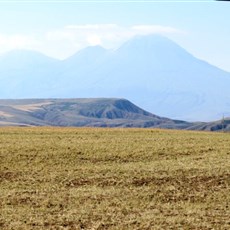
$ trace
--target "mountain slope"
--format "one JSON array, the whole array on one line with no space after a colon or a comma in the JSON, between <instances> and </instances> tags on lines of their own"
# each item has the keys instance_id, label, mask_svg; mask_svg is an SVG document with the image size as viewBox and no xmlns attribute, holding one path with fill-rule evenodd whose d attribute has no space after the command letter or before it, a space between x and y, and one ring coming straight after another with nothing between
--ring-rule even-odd
<instances>
[{"instance_id":1,"label":"mountain slope","mask_svg":"<svg viewBox=\"0 0 230 230\"><path fill-rule=\"evenodd\" d=\"M210 131L225 132L229 132L230 130L230 118L228 117L223 119L211 122L204 122L196 124L193 125L188 128L191 130L199 130Z\"/></svg>"},{"instance_id":2,"label":"mountain slope","mask_svg":"<svg viewBox=\"0 0 230 230\"><path fill-rule=\"evenodd\" d=\"M28 67L42 67L47 66L57 61L56 59L52 58L38 52L29 50L13 50L9 52L8 52L5 54L0 56L0 60L1 66L0 64L1 69L3 68L7 68L22 69Z\"/></svg>"},{"instance_id":3,"label":"mountain slope","mask_svg":"<svg viewBox=\"0 0 230 230\"><path fill-rule=\"evenodd\" d=\"M6 66L0 57L0 98L96 98L100 97L121 98L126 98L131 101L147 110L165 117L169 117L175 119L195 121L202 121L217 120L224 114L227 116L230 112L230 98L228 86L230 83L230 73L224 71L194 57L181 47L169 39L161 36L153 35L146 36L137 36L123 44L120 48L114 51L109 51L99 46L93 47L88 47L80 51L71 57L63 61L52 60L50 63L44 56L45 64L39 65L43 62L40 59L32 58L34 54L28 58L24 58L22 68L15 69L15 61L20 58L12 59L8 58L8 63ZM30 60L34 60L33 64Z\"/></svg>"},{"instance_id":4,"label":"mountain slope","mask_svg":"<svg viewBox=\"0 0 230 230\"><path fill-rule=\"evenodd\" d=\"M9 52L4 55L0 56L0 82L1 80L0 89L0 98L12 98L29 97L38 92L47 90L51 87L50 82L53 75L55 75L59 60L52 58L46 56L38 52L27 50L15 50L10 52Z\"/></svg>"},{"instance_id":5,"label":"mountain slope","mask_svg":"<svg viewBox=\"0 0 230 230\"><path fill-rule=\"evenodd\" d=\"M153 127L176 128L186 128L191 125L190 123L163 118L152 114L138 107L127 100L123 99L112 99L100 98L98 99L35 99L13 100L0 100L0 126L5 125L28 126L71 126L76 126L125 127Z\"/></svg>"},{"instance_id":6,"label":"mountain slope","mask_svg":"<svg viewBox=\"0 0 230 230\"><path fill-rule=\"evenodd\" d=\"M174 118L190 120L209 120L217 118L222 114L229 111L229 102L228 84L230 84L230 74L210 65L203 61L197 59L175 44L170 40L153 36L135 38L128 42L115 52L112 61L111 60L103 66L97 74L99 80L93 84L89 83L88 85L92 85L91 92L95 92L92 96L98 95L103 96L99 93L105 91L110 96L117 97L118 95L132 100L137 104L142 106L146 109L155 113L169 117Z\"/></svg>"}]
</instances>

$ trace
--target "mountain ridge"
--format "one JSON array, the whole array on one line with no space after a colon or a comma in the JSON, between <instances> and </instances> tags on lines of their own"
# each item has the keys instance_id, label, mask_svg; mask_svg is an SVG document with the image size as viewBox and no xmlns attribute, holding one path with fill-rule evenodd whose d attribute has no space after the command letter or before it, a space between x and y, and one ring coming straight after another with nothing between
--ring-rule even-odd
<instances>
[{"instance_id":1,"label":"mountain ridge","mask_svg":"<svg viewBox=\"0 0 230 230\"><path fill-rule=\"evenodd\" d=\"M77 99L22 99L14 100L10 99L6 100L0 100L0 126L57 126L71 126L80 127L84 126L101 127L151 127L174 128L186 128L192 124L182 121L175 121L170 119L157 116L142 109L125 99L115 98L79 98Z\"/></svg>"},{"instance_id":2,"label":"mountain ridge","mask_svg":"<svg viewBox=\"0 0 230 230\"><path fill-rule=\"evenodd\" d=\"M219 120L211 122L188 122L179 120L175 120L158 116L142 109L126 99L118 98L94 98L62 99L6 99L4 100L0 99L0 126L28 126L26 127L41 126L68 127L127 127L150 128L178 129L191 130L209 131L230 132L230 118L223 118Z\"/></svg>"},{"instance_id":3,"label":"mountain ridge","mask_svg":"<svg viewBox=\"0 0 230 230\"><path fill-rule=\"evenodd\" d=\"M169 117L175 119L193 121L207 121L216 120L222 116L222 114L230 115L229 93L228 86L230 83L230 73L213 66L202 60L196 58L181 47L169 39L161 36L148 35L133 38L122 45L116 50L111 51L100 47L89 47L82 50L73 56L62 61L57 61L43 67L29 65L19 70L15 70L14 64L5 68L0 58L0 98L96 98L100 97L117 98L126 98L131 101L149 111L164 117Z\"/></svg>"}]
</instances>

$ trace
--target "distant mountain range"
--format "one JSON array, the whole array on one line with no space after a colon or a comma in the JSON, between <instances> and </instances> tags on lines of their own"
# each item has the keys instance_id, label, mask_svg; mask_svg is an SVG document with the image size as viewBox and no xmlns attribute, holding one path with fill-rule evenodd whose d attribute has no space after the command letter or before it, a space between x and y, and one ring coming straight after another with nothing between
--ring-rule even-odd
<instances>
[{"instance_id":1,"label":"distant mountain range","mask_svg":"<svg viewBox=\"0 0 230 230\"><path fill-rule=\"evenodd\" d=\"M228 116L230 113L230 95L229 91L230 79L230 73L224 71L205 62L194 57L181 47L167 38L156 35L136 36L125 43L118 49L113 51L105 49L99 46L85 48L67 59L62 61L54 59L33 51L17 50L19 51L12 51L0 57L0 98L4 99L11 98L15 99L26 98L126 98L146 110L164 117L169 117L175 119L193 121L208 121L220 119L223 115Z\"/></svg>"}]
</instances>

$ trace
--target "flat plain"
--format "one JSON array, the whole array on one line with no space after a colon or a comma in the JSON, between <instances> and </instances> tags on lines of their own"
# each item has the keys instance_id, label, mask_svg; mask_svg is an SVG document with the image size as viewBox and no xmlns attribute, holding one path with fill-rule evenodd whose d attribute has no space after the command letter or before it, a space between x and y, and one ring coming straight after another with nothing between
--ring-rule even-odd
<instances>
[{"instance_id":1,"label":"flat plain","mask_svg":"<svg viewBox=\"0 0 230 230\"><path fill-rule=\"evenodd\" d=\"M152 129L66 128L39 127L27 128L13 128L5 127L0 129L0 229L161 229L230 229L230 133L223 133L185 131Z\"/></svg>"}]
</instances>

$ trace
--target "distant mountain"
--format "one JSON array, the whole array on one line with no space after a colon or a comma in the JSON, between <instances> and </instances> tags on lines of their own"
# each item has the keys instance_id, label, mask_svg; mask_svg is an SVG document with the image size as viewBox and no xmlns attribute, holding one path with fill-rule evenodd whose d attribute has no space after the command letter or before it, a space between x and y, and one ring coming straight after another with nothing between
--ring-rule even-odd
<instances>
[{"instance_id":1,"label":"distant mountain","mask_svg":"<svg viewBox=\"0 0 230 230\"><path fill-rule=\"evenodd\" d=\"M7 68L14 69L19 69L35 67L43 67L48 66L53 63L59 61L57 60L49 57L38 52L33 51L29 50L14 50L0 56L0 66L2 70L2 68L9 69Z\"/></svg>"},{"instance_id":2,"label":"distant mountain","mask_svg":"<svg viewBox=\"0 0 230 230\"><path fill-rule=\"evenodd\" d=\"M124 99L109 99L103 98L93 99L87 98L89 99L32 99L10 100L0 100L0 126L74 126L79 127L83 126L100 127L147 127L170 128L184 129L190 127L191 123L163 118L150 113L138 107L129 101Z\"/></svg>"},{"instance_id":3,"label":"distant mountain","mask_svg":"<svg viewBox=\"0 0 230 230\"><path fill-rule=\"evenodd\" d=\"M0 89L0 98L13 98L28 97L33 95L42 91L49 90L50 86L50 79L55 75L59 60L49 57L38 52L27 50L14 50L9 52L4 55L0 56L0 82L1 80Z\"/></svg>"},{"instance_id":4,"label":"distant mountain","mask_svg":"<svg viewBox=\"0 0 230 230\"><path fill-rule=\"evenodd\" d=\"M76 63L77 63L79 68L82 68L82 65L87 67L96 64L100 64L101 60L107 56L110 52L100 46L89 46L91 47L87 47L81 50L77 53L67 59L63 61L66 66L72 67L76 67Z\"/></svg>"},{"instance_id":5,"label":"distant mountain","mask_svg":"<svg viewBox=\"0 0 230 230\"><path fill-rule=\"evenodd\" d=\"M17 51L17 54L6 54L0 58L0 98L96 98L100 97L121 98L126 98L145 109L161 116L182 120L199 121L205 121L216 120L222 117L223 114L227 115L230 114L230 96L228 87L230 84L230 73L226 72L203 61L196 58L174 42L167 38L156 35L136 36L125 43L118 49L113 51L105 49L99 46L85 48L66 60L60 61L43 56L34 52L25 54L24 51Z\"/></svg>"},{"instance_id":6,"label":"distant mountain","mask_svg":"<svg viewBox=\"0 0 230 230\"><path fill-rule=\"evenodd\" d=\"M193 125L188 128L191 130L197 130L208 131L225 132L229 132L230 130L230 118L228 117L223 119L211 122L201 122Z\"/></svg>"}]
</instances>

